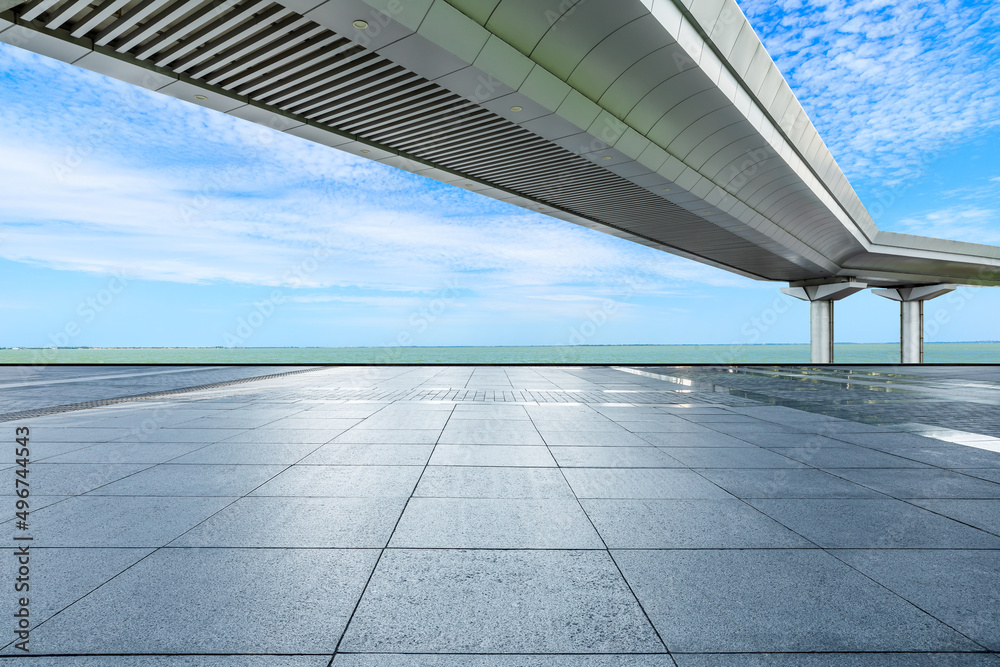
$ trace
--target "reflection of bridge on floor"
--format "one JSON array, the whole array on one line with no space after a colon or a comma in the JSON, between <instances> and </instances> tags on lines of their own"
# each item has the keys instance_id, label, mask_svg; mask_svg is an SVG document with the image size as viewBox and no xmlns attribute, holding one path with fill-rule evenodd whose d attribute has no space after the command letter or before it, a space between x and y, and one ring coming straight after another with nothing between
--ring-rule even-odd
<instances>
[{"instance_id":1,"label":"reflection of bridge on floor","mask_svg":"<svg viewBox=\"0 0 1000 667\"><path fill-rule=\"evenodd\" d=\"M756 279L789 282L789 294L811 301L813 361L832 361L833 301L869 287L901 303L901 360L921 362L923 302L959 284L1000 284L1000 248L880 232L734 0L592 0L588 2L501 0L237 0L220 4L214 0L0 0L0 40L218 111Z\"/></svg>"}]
</instances>

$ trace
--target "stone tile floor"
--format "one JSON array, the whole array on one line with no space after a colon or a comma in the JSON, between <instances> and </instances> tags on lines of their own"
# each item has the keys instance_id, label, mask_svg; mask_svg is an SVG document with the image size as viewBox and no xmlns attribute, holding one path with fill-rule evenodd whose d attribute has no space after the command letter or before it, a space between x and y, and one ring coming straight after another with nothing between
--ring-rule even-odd
<instances>
[{"instance_id":1,"label":"stone tile floor","mask_svg":"<svg viewBox=\"0 0 1000 667\"><path fill-rule=\"evenodd\" d=\"M7 533L31 536L31 665L163 665L337 667L692 666L1000 665L1000 457L985 436L973 447L915 434L913 422L877 424L866 409L858 422L721 391L717 377L709 387L603 367L331 367L294 375L0 423L11 444L17 425L31 428L30 530L14 529L14 456L4 456ZM48 386L37 371L30 389L56 406L61 391L74 402L88 393L87 373L79 371ZM7 642L13 637L15 558L5 558ZM984 413L1000 409L988 399L995 374L978 377L972 402ZM937 368L912 401L924 404L943 375ZM91 369L108 394L106 376L138 370ZM26 658L9 642L0 660ZM945 394L933 397L935 406L966 399ZM955 410L967 428L971 410ZM0 400L18 388L0 386ZM121 392L125 378L109 381Z\"/></svg>"}]
</instances>

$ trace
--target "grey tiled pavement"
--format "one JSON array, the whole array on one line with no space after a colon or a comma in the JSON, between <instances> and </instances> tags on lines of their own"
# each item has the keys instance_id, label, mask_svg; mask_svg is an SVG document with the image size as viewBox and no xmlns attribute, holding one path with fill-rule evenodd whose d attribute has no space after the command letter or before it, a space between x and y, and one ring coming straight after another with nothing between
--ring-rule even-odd
<instances>
[{"instance_id":1,"label":"grey tiled pavement","mask_svg":"<svg viewBox=\"0 0 1000 667\"><path fill-rule=\"evenodd\" d=\"M946 372L909 369L891 403L907 418L878 420L868 398L885 379L872 375L853 391L839 383L834 417L815 390L788 406L803 375L816 384L814 370L735 373L731 392L710 369L643 368L643 375L608 367L333 367L287 376L0 423L10 441L17 425L31 428L32 656L25 665L265 667L639 667L1000 665L1000 443L992 435L1000 397L1000 371L955 369L955 383L968 389L950 395ZM32 370L23 383L48 406L86 401L88 372L98 377L94 397L127 395L128 374L138 379L134 393L148 393L149 384L202 374L143 375L134 369ZM13 456L4 457L8 510L0 518L14 535ZM221 369L210 377L251 377L258 369ZM921 425L917 416L930 404L940 411ZM8 557L3 570L12 582L15 563ZM7 643L0 662L20 654Z\"/></svg>"}]
</instances>

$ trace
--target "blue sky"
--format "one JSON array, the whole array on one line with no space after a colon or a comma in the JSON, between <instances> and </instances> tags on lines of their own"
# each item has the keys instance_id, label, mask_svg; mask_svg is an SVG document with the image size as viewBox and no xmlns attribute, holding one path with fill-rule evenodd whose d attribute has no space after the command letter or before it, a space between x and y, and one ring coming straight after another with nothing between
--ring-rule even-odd
<instances>
[{"instance_id":1,"label":"blue sky","mask_svg":"<svg viewBox=\"0 0 1000 667\"><path fill-rule=\"evenodd\" d=\"M0 44L0 283L0 346L149 346L462 345L807 342L807 305L782 298L776 284L759 283L322 147ZM1000 61L1000 7L988 2L744 0L741 4L856 189L882 229L1000 245L1000 76L990 62ZM1000 289L965 289L928 304L928 340L1000 340ZM898 309L893 303L864 292L838 304L837 337L839 341L878 342L898 339Z\"/></svg>"}]
</instances>

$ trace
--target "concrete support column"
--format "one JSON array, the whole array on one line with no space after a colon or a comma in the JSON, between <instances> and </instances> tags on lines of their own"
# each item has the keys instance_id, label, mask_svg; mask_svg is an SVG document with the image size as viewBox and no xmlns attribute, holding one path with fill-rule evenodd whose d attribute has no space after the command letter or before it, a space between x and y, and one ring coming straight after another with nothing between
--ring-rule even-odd
<instances>
[{"instance_id":1,"label":"concrete support column","mask_svg":"<svg viewBox=\"0 0 1000 667\"><path fill-rule=\"evenodd\" d=\"M900 303L901 311L900 323L901 359L901 363L924 363L924 330L923 323L924 301L903 301Z\"/></svg>"},{"instance_id":2,"label":"concrete support column","mask_svg":"<svg viewBox=\"0 0 1000 667\"><path fill-rule=\"evenodd\" d=\"M873 289L873 293L900 302L900 359L902 364L918 364L924 362L924 302L952 291L958 287L953 284L936 284L891 288Z\"/></svg>"},{"instance_id":3,"label":"concrete support column","mask_svg":"<svg viewBox=\"0 0 1000 667\"><path fill-rule=\"evenodd\" d=\"M781 289L785 294L810 302L810 336L811 362L819 364L834 363L834 302L867 288L867 284L851 280L846 281L808 285L795 285Z\"/></svg>"},{"instance_id":4,"label":"concrete support column","mask_svg":"<svg viewBox=\"0 0 1000 667\"><path fill-rule=\"evenodd\" d=\"M832 363L834 356L834 302L830 300L823 300L810 302L810 333L811 363Z\"/></svg>"}]
</instances>

